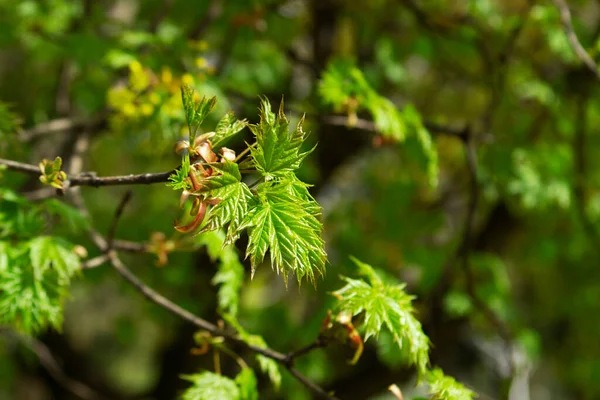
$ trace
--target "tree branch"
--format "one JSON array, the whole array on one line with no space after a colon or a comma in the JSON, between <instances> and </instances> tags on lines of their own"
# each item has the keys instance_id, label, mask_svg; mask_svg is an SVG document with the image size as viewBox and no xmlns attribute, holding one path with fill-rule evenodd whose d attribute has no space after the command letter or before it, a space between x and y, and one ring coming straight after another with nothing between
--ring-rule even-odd
<instances>
[{"instance_id":1,"label":"tree branch","mask_svg":"<svg viewBox=\"0 0 600 400\"><path fill-rule=\"evenodd\" d=\"M115 213L111 226L106 239L107 247L106 252L110 251L113 247L116 231L120 217L121 217L126 206L131 199L133 194L132 190L128 190L123 197L120 202Z\"/></svg>"},{"instance_id":2,"label":"tree branch","mask_svg":"<svg viewBox=\"0 0 600 400\"><path fill-rule=\"evenodd\" d=\"M575 32L573 27L571 13L565 0L553 0L560 13L560 16L563 27L568 40L574 53L599 80L600 78L600 72L597 64L581 44Z\"/></svg>"},{"instance_id":3,"label":"tree branch","mask_svg":"<svg viewBox=\"0 0 600 400\"><path fill-rule=\"evenodd\" d=\"M119 274L149 300L165 309L175 315L199 328L204 330L216 336L222 337L228 341L242 346L254 352L274 360L281 364L301 383L321 398L331 400L335 400L336 397L328 393L323 389L309 380L288 362L288 356L284 354L268 348L251 345L236 337L228 334L223 331L215 325L187 311L158 293L146 285L136 276L129 270L114 251L110 251L108 254L112 266Z\"/></svg>"},{"instance_id":4,"label":"tree branch","mask_svg":"<svg viewBox=\"0 0 600 400\"><path fill-rule=\"evenodd\" d=\"M159 173L132 174L128 175L116 176L98 177L91 174L78 174L74 176L68 175L67 180L69 187L80 186L93 186L93 187L108 186L146 184L162 183L167 182L169 177L175 170ZM37 166L30 164L4 159L0 159L0 165L5 165L8 169L37 175L41 175L41 172Z\"/></svg>"},{"instance_id":5,"label":"tree branch","mask_svg":"<svg viewBox=\"0 0 600 400\"><path fill-rule=\"evenodd\" d=\"M356 120L351 125L348 117L344 115L330 115L324 117L323 120L326 124L336 126L343 126L349 129L355 128L371 132L379 132L374 122L360 118ZM423 122L423 126L433 134L439 134L451 136L454 136L462 140L467 139L464 133L464 129L459 129L443 125L441 125L429 122Z\"/></svg>"}]
</instances>

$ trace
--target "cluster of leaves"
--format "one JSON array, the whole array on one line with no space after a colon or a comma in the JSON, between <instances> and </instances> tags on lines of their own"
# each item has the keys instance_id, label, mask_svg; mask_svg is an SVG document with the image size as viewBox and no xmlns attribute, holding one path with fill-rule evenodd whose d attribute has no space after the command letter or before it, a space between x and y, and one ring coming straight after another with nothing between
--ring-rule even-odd
<instances>
[{"instance_id":1,"label":"cluster of leaves","mask_svg":"<svg viewBox=\"0 0 600 400\"><path fill-rule=\"evenodd\" d=\"M47 184L55 188L59 189L63 189L63 183L67 178L66 173L61 170L62 166L62 161L61 157L56 157L55 160L51 161L44 159L39 163L39 167L41 174L39 178L42 183Z\"/></svg>"},{"instance_id":2,"label":"cluster of leaves","mask_svg":"<svg viewBox=\"0 0 600 400\"><path fill-rule=\"evenodd\" d=\"M234 380L224 376L207 371L198 374L182 376L185 379L192 382L192 386L185 391L181 398L183 400L210 400L217 399L240 400L258 400L257 381L252 369L246 367L241 370Z\"/></svg>"},{"instance_id":3,"label":"cluster of leaves","mask_svg":"<svg viewBox=\"0 0 600 400\"><path fill-rule=\"evenodd\" d=\"M427 174L430 186L436 187L438 179L438 154L430 134L423 124L420 115L410 103L400 110L388 99L379 94L369 83L359 68L349 61L343 60L337 60L330 63L324 73L319 85L319 95L324 104L332 107L335 112L348 114L348 126L352 127L356 125L359 111L366 110L371 114L377 131L381 133L384 138L397 142L402 142L409 137L413 137L417 139L427 160Z\"/></svg>"},{"instance_id":4,"label":"cluster of leaves","mask_svg":"<svg viewBox=\"0 0 600 400\"><path fill-rule=\"evenodd\" d=\"M62 322L62 304L68 293L68 288L72 278L80 269L80 258L75 252L72 244L62 238L43 234L49 218L53 214L63 217L75 226L81 226L83 223L74 211L63 205L57 205L57 201L36 206L6 189L0 193L0 323L9 325L28 333L36 333L49 326L60 330Z\"/></svg>"},{"instance_id":5,"label":"cluster of leaves","mask_svg":"<svg viewBox=\"0 0 600 400\"><path fill-rule=\"evenodd\" d=\"M192 88L184 87L182 94L189 130L189 142L184 141L182 166L171 178L170 185L175 189L184 189L182 200L191 195L194 199L191 214L195 217L189 224L176 227L183 232L193 232L201 228L201 232L226 229L225 244L231 244L238 239L242 231L247 230L249 238L246 255L251 261L253 272L263 261L268 251L272 267L286 279L290 272L295 274L299 282L305 277L311 282L324 273L326 254L321 236L320 207L308 192L308 185L298 179L295 172L309 152L300 150L306 138L301 120L293 131L289 131L289 123L283 111L283 101L277 114L271 111L270 103L264 98L261 103L259 124L249 126L257 141L249 147L249 157L238 160L230 149L223 147L216 151L222 155L219 162L214 150L246 125L244 121L237 121L228 113L217 126L216 131L198 135L200 125L213 107L215 100L206 98L196 101ZM259 178L251 187L242 180L241 171L247 171Z\"/></svg>"},{"instance_id":6,"label":"cluster of leaves","mask_svg":"<svg viewBox=\"0 0 600 400\"><path fill-rule=\"evenodd\" d=\"M423 331L420 322L415 318L412 303L414 298L405 292L405 285L398 282L355 258L351 258L358 268L360 279L341 277L347 285L332 293L338 300L335 311L341 315L347 314L352 316L363 333L365 341L372 337L377 337L385 328L392 336L394 341L402 352L406 355L406 359L410 364L415 365L420 378L425 380L430 387L431 399L458 400L468 400L474 398L475 393L466 388L451 377L445 376L439 368L429 369L429 340Z\"/></svg>"}]
</instances>

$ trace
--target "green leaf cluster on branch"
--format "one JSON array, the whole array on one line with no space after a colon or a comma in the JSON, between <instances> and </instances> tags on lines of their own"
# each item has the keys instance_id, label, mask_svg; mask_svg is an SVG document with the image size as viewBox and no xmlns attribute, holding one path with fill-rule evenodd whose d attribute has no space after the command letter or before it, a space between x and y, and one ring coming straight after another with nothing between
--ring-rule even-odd
<instances>
[{"instance_id":1,"label":"green leaf cluster on branch","mask_svg":"<svg viewBox=\"0 0 600 400\"><path fill-rule=\"evenodd\" d=\"M321 99L324 104L333 108L335 112L348 114L348 127L354 127L358 121L357 113L362 110L368 111L372 116L375 127L385 140L396 142L404 142L407 138L414 137L419 143L426 160L427 177L430 185L434 188L438 182L438 155L437 150L429 132L425 127L417 110L410 104L405 105L401 111L391 101L377 92L369 83L359 68L352 62L345 60L335 60L328 65L319 84L318 90Z\"/></svg>"},{"instance_id":2,"label":"green leaf cluster on branch","mask_svg":"<svg viewBox=\"0 0 600 400\"><path fill-rule=\"evenodd\" d=\"M27 333L37 333L48 327L61 328L63 318L62 303L67 296L71 279L79 272L81 263L79 256L75 253L73 245L60 237L43 234L44 229L53 215L61 215L75 227L81 226L82 222L73 218L73 212L67 206L59 207L53 202L47 202L51 206L35 205L7 190L0 192L0 219L1 223L0 240L0 324L7 324Z\"/></svg>"},{"instance_id":3,"label":"green leaf cluster on branch","mask_svg":"<svg viewBox=\"0 0 600 400\"><path fill-rule=\"evenodd\" d=\"M318 276L324 274L326 255L321 234L320 207L308 192L308 185L298 179L295 172L310 151L300 151L307 136L302 128L302 119L291 132L289 122L284 113L282 101L278 112L274 113L267 99L261 101L259 124L249 126L257 141L242 154L250 153L244 158L237 157L233 151L225 147L216 148L247 125L245 121L237 121L231 113L226 114L218 124L215 132L199 134L199 126L214 104L214 99L195 100L192 89L184 88L182 94L188 120L190 137L188 141L178 143L177 149L182 155L182 167L172 176L170 185L175 189L183 189L182 204L189 198L194 198L190 214L194 217L190 223L175 226L183 233L206 232L221 229L226 230L225 245L232 244L245 229L250 237L245 256L250 258L253 272L264 260L268 253L272 267L287 280L289 272L295 274L299 282L304 278L314 283ZM259 178L250 187L242 178L242 172L249 173Z\"/></svg>"}]
</instances>

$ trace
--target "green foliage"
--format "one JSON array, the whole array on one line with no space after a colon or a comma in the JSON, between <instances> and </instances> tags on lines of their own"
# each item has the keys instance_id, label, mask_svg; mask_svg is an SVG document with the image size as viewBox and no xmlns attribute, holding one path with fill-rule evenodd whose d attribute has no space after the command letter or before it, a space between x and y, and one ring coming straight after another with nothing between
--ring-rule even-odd
<instances>
[{"instance_id":1,"label":"green foliage","mask_svg":"<svg viewBox=\"0 0 600 400\"><path fill-rule=\"evenodd\" d=\"M209 98L203 97L198 101L196 101L194 88L184 85L181 90L182 99L189 131L189 138L190 142L193 142L200 127L207 115L212 111L216 104L216 97Z\"/></svg>"},{"instance_id":2,"label":"green foliage","mask_svg":"<svg viewBox=\"0 0 600 400\"><path fill-rule=\"evenodd\" d=\"M293 132L288 131L289 123L284 113L283 108L284 104L282 100L278 112L276 116L271 110L271 106L267 99L261 100L260 117L260 122L256 125L250 125L251 131L255 134L257 146L251 148L251 152L255 167L267 180L288 175L298 169L304 159L310 152L300 152L300 148L306 139L306 136L302 128L303 119L299 122L296 128Z\"/></svg>"},{"instance_id":3,"label":"green foliage","mask_svg":"<svg viewBox=\"0 0 600 400\"><path fill-rule=\"evenodd\" d=\"M220 146L229 139L240 131L247 126L246 120L239 120L235 119L234 113L230 111L220 120L216 127L215 131L215 135L212 139L212 143L215 148Z\"/></svg>"},{"instance_id":4,"label":"green foliage","mask_svg":"<svg viewBox=\"0 0 600 400\"><path fill-rule=\"evenodd\" d=\"M245 367L240 372L234 380L218 374L207 371L198 374L182 376L185 379L192 382L192 386L185 391L180 398L183 400L212 400L216 399L231 400L258 400L257 383L256 378L252 369Z\"/></svg>"},{"instance_id":5,"label":"green foliage","mask_svg":"<svg viewBox=\"0 0 600 400\"><path fill-rule=\"evenodd\" d=\"M355 125L358 111L365 109L372 115L376 129L385 137L402 143L409 135L417 138L427 162L427 172L429 183L432 187L437 186L438 174L438 154L430 134L423 124L420 116L416 109L410 104L406 105L401 111L388 99L382 96L369 84L361 71L352 62L339 60L330 63L319 84L319 95L325 104L333 107L336 112L344 112L348 114L348 125L351 127Z\"/></svg>"},{"instance_id":6,"label":"green foliage","mask_svg":"<svg viewBox=\"0 0 600 400\"><path fill-rule=\"evenodd\" d=\"M41 173L39 179L42 183L47 184L58 189L63 189L63 181L67 179L67 177L64 171L61 171L62 164L62 160L60 157L56 157L55 160L51 161L45 159L40 162L39 166Z\"/></svg>"},{"instance_id":7,"label":"green foliage","mask_svg":"<svg viewBox=\"0 0 600 400\"><path fill-rule=\"evenodd\" d=\"M214 163L209 166L219 173L212 175L201 181L202 188L200 193L204 194L206 198L212 198L219 199L219 203L211 208L209 212L207 221L203 231L207 231L219 229L229 224L227 229L226 244L230 244L234 242L239 238L240 232L240 226L249 209L254 203L254 199L247 185L241 181L242 178L237 164L226 160L224 163Z\"/></svg>"},{"instance_id":8,"label":"green foliage","mask_svg":"<svg viewBox=\"0 0 600 400\"><path fill-rule=\"evenodd\" d=\"M256 354L256 358L263 373L267 374L271 382L277 390L281 384L281 373L278 365L276 361L260 354ZM236 330L240 339L249 344L261 347L266 347L267 345L264 339L261 336L248 333L232 315L223 315L224 319Z\"/></svg>"},{"instance_id":9,"label":"green foliage","mask_svg":"<svg viewBox=\"0 0 600 400\"><path fill-rule=\"evenodd\" d=\"M427 372L425 379L429 386L429 394L432 396L431 399L438 400L471 400L477 397L475 393L464 386L453 378L445 375L441 369L436 368Z\"/></svg>"},{"instance_id":10,"label":"green foliage","mask_svg":"<svg viewBox=\"0 0 600 400\"><path fill-rule=\"evenodd\" d=\"M366 280L343 277L346 285L333 293L339 300L336 309L340 312L347 312L354 316L364 313L363 329L365 333L365 342L372 336L377 336L384 326L393 336L399 348L407 352L409 363L416 365L419 375L425 375L429 361L429 340L423 331L420 322L415 318L412 303L413 298L404 291L405 285L386 283L375 271L372 267L353 258L354 263L359 267L359 272Z\"/></svg>"},{"instance_id":11,"label":"green foliage","mask_svg":"<svg viewBox=\"0 0 600 400\"><path fill-rule=\"evenodd\" d=\"M80 270L80 260L73 252L72 245L59 238L47 236L42 236L20 244L16 246L4 241L0 242L0 323L8 324L28 333L36 333L50 326L60 330L62 322L62 304L67 292L71 278Z\"/></svg>"},{"instance_id":12,"label":"green foliage","mask_svg":"<svg viewBox=\"0 0 600 400\"><path fill-rule=\"evenodd\" d=\"M217 297L218 298L219 310L222 314L228 314L235 318L238 312L240 300L240 293L244 280L244 268L239 259L237 252L233 246L224 244L225 236L222 231L211 231L198 236L200 244L205 245L208 253L212 260L218 260L218 270L213 278L212 283L219 286Z\"/></svg>"},{"instance_id":13,"label":"green foliage","mask_svg":"<svg viewBox=\"0 0 600 400\"><path fill-rule=\"evenodd\" d=\"M321 235L320 206L308 192L307 186L296 177L294 172L309 153L299 151L306 138L302 128L302 120L293 132L288 131L289 123L283 111L283 101L276 116L272 111L268 100L262 99L260 124L249 126L256 138L256 144L249 147L252 163L241 160L241 164L254 166L263 177L253 191L242 179L239 164L222 156L221 162L213 162L217 157L212 151L213 143L219 143L236 133L245 126L245 121L234 121L232 114L226 114L217 127L217 132L203 135L197 139L198 147L191 150L206 161L198 173L194 172L198 181L194 195L201 196L201 201L212 204L207 214L207 220L201 232L226 229L225 244L233 244L247 228L249 239L246 255L252 262L252 276L269 252L272 268L282 274L286 283L290 272L295 274L299 283L304 277L314 283L317 276L324 274L326 255ZM198 112L192 102L195 93L189 88L182 89L187 115L203 115L204 106ZM170 187L191 189L190 179L183 174L183 167L170 177ZM197 228L205 215L198 214L192 225L177 228L186 231ZM195 121L204 119L199 117Z\"/></svg>"},{"instance_id":14,"label":"green foliage","mask_svg":"<svg viewBox=\"0 0 600 400\"><path fill-rule=\"evenodd\" d=\"M257 380L253 370L250 368L243 368L237 376L236 375L235 381L239 387L240 391L240 400L258 400Z\"/></svg>"},{"instance_id":15,"label":"green foliage","mask_svg":"<svg viewBox=\"0 0 600 400\"><path fill-rule=\"evenodd\" d=\"M198 374L181 376L182 378L192 382L192 386L185 391L181 397L182 400L212 400L216 399L231 400L241 400L240 389L236 383L236 382L224 376L207 371L203 372Z\"/></svg>"},{"instance_id":16,"label":"green foliage","mask_svg":"<svg viewBox=\"0 0 600 400\"><path fill-rule=\"evenodd\" d=\"M241 224L241 228L248 228L249 241L246 254L251 258L253 272L264 259L265 255L269 250L271 264L276 271L282 274L285 281L289 272L295 273L299 283L304 276L314 283L317 274L323 274L326 260L326 254L324 250L324 242L320 234L322 227L320 222L306 205L311 203L296 194L294 187L294 182L284 179L276 183L268 182L263 184L257 189L258 205L250 210Z\"/></svg>"}]
</instances>

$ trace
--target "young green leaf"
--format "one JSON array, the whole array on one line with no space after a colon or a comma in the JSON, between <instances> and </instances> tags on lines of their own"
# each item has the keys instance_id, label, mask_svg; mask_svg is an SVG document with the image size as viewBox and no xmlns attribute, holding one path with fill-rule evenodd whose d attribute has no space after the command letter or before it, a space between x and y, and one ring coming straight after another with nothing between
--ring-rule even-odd
<instances>
[{"instance_id":1,"label":"young green leaf","mask_svg":"<svg viewBox=\"0 0 600 400\"><path fill-rule=\"evenodd\" d=\"M183 400L213 400L217 399L230 400L242 400L240 390L236 382L229 378L207 371L198 374L181 376L184 379L192 382L192 386L185 391L180 398Z\"/></svg>"},{"instance_id":2,"label":"young green leaf","mask_svg":"<svg viewBox=\"0 0 600 400\"><path fill-rule=\"evenodd\" d=\"M208 219L206 224L202 231L204 232L224 228L226 224L229 224L226 237L225 244L230 244L236 241L240 234L240 225L254 199L247 185L241 181L241 175L237 164L230 161L226 161L222 163L214 163L210 165L216 173L201 181L202 190L199 192L204 195L206 199L214 199L219 200L219 203L213 206L208 213Z\"/></svg>"},{"instance_id":3,"label":"young green leaf","mask_svg":"<svg viewBox=\"0 0 600 400\"><path fill-rule=\"evenodd\" d=\"M300 148L307 137L302 128L303 120L299 122L295 130L292 132L288 131L289 123L283 111L283 100L280 104L280 107L277 116L271 111L271 106L267 99L263 99L261 103L260 114L260 122L256 125L249 125L250 129L256 137L257 146L251 148L251 153L256 169L261 173L269 180L274 177L286 175L298 169L305 157L312 151L300 152Z\"/></svg>"},{"instance_id":4,"label":"young green leaf","mask_svg":"<svg viewBox=\"0 0 600 400\"><path fill-rule=\"evenodd\" d=\"M221 230L203 233L198 236L200 243L206 246L209 257L213 260L219 260L218 269L212 281L212 285L219 285L217 296L219 307L219 311L224 314L229 314L235 317L238 311L240 299L240 292L244 279L244 267L240 261L235 247L231 245L224 246L225 235Z\"/></svg>"},{"instance_id":5,"label":"young green leaf","mask_svg":"<svg viewBox=\"0 0 600 400\"><path fill-rule=\"evenodd\" d=\"M68 283L71 277L80 270L80 258L72 251L72 247L67 242L60 238L49 236L41 236L30 240L29 245L31 262L34 272L37 276L42 276L51 268L56 272L60 280Z\"/></svg>"},{"instance_id":6,"label":"young green leaf","mask_svg":"<svg viewBox=\"0 0 600 400\"><path fill-rule=\"evenodd\" d=\"M453 378L445 375L441 369L437 368L426 372L425 379L430 387L429 394L432 395L432 399L447 400L471 400L477 397L476 393L467 388L462 384L458 382Z\"/></svg>"},{"instance_id":7,"label":"young green leaf","mask_svg":"<svg viewBox=\"0 0 600 400\"><path fill-rule=\"evenodd\" d=\"M253 272L262 262L268 250L272 266L278 273L282 273L286 282L289 271L295 273L299 283L304 276L314 284L316 276L323 274L326 260L326 254L324 248L324 242L321 236L322 225L312 212L314 211L314 204L304 198L297 196L291 189L289 180L277 183L267 182L258 187L259 204L250 210L239 228L248 228L249 241L246 254L251 260Z\"/></svg>"},{"instance_id":8,"label":"young green leaf","mask_svg":"<svg viewBox=\"0 0 600 400\"><path fill-rule=\"evenodd\" d=\"M240 400L258 400L258 396L257 381L254 372L251 368L243 368L237 376L236 375L235 381L238 385L240 390Z\"/></svg>"},{"instance_id":9,"label":"young green leaf","mask_svg":"<svg viewBox=\"0 0 600 400\"><path fill-rule=\"evenodd\" d=\"M27 333L36 333L50 326L60 330L62 322L62 303L67 294L68 280L61 276L57 269L47 267L42 248L39 254L35 251L31 254L31 243L24 242L12 243L0 242L0 324L8 324ZM56 254L51 258L53 266L57 256L63 253L55 249L48 252ZM63 273L72 267L67 265L61 267ZM30 258L35 260L37 266L32 266ZM73 260L66 263L71 264Z\"/></svg>"},{"instance_id":10,"label":"young green leaf","mask_svg":"<svg viewBox=\"0 0 600 400\"><path fill-rule=\"evenodd\" d=\"M213 148L217 148L222 145L226 141L239 132L245 127L247 126L246 120L239 120L235 119L233 112L229 111L219 122L215 130L215 136L211 140Z\"/></svg>"},{"instance_id":11,"label":"young green leaf","mask_svg":"<svg viewBox=\"0 0 600 400\"><path fill-rule=\"evenodd\" d=\"M343 277L347 285L333 293L339 300L336 311L347 312L354 316L364 313L364 321L365 341L372 336L376 336L384 327L391 332L397 345L402 349L407 351L409 361L416 366L421 376L425 373L429 362L428 352L429 348L429 340L423 331L420 322L415 318L412 303L413 298L404 291L405 285L399 284L386 284L372 267L353 258L353 260L359 268L361 275L365 276L366 280Z\"/></svg>"},{"instance_id":12,"label":"young green leaf","mask_svg":"<svg viewBox=\"0 0 600 400\"><path fill-rule=\"evenodd\" d=\"M268 375L272 383L276 389L279 389L281 382L281 374L277 362L272 359L256 353L256 358L262 371ZM237 331L240 338L245 342L252 345L266 348L267 347L266 343L262 337L258 335L248 333L241 325L234 316L225 314L223 317L227 323L228 323Z\"/></svg>"},{"instance_id":13,"label":"young green leaf","mask_svg":"<svg viewBox=\"0 0 600 400\"><path fill-rule=\"evenodd\" d=\"M200 126L206 117L212 110L216 104L216 97L209 98L203 97L197 102L195 98L195 92L193 88L187 85L183 85L181 91L183 104L184 108L189 131L190 138L189 142L193 143Z\"/></svg>"}]
</instances>

